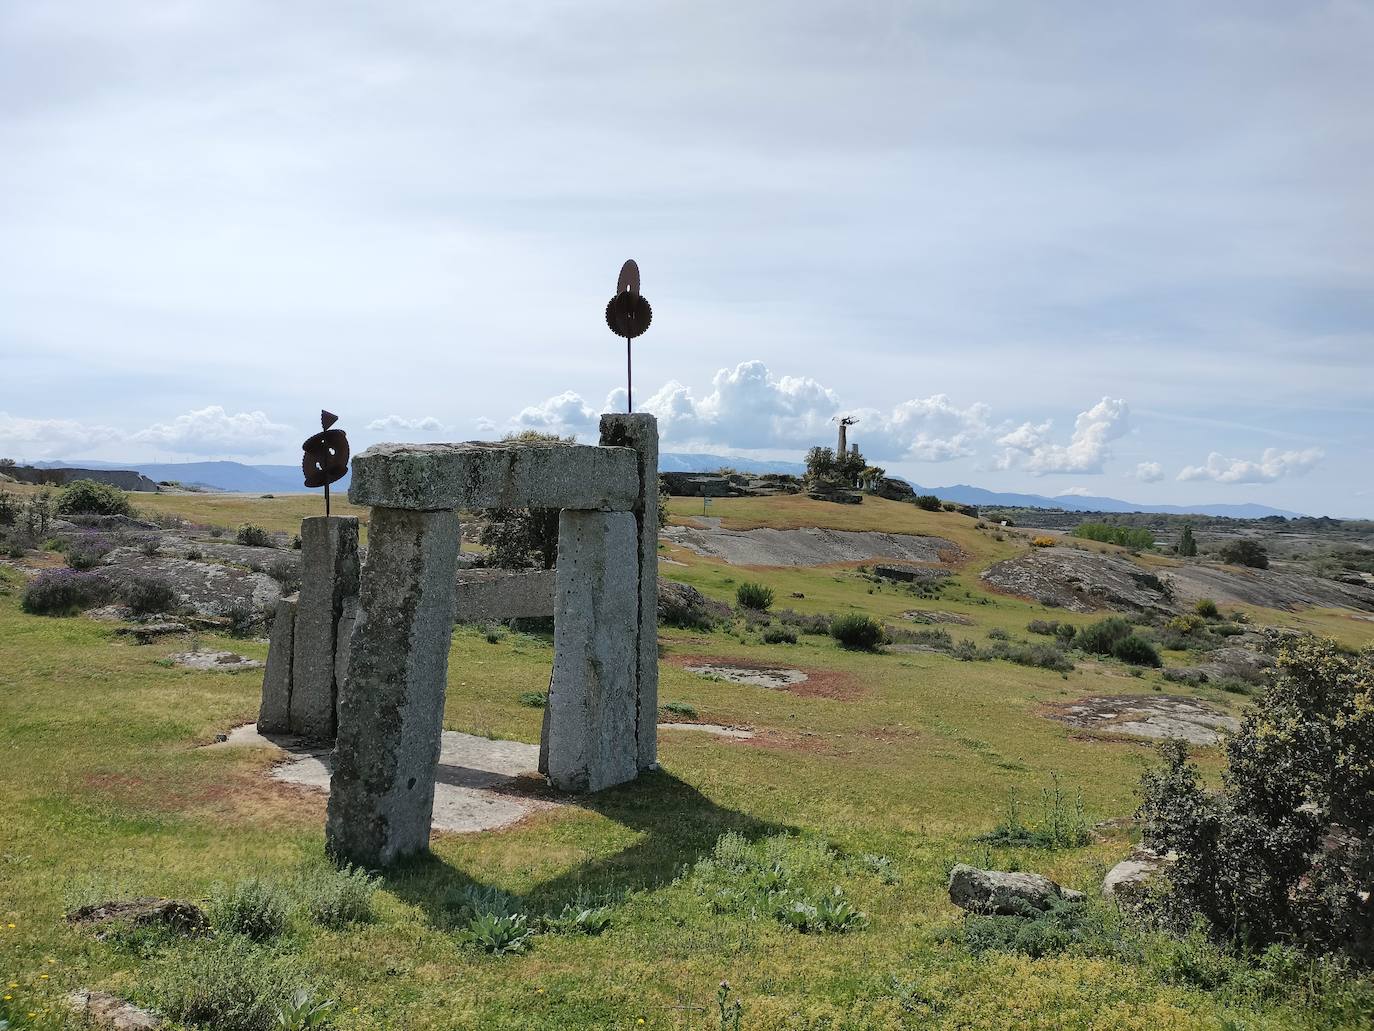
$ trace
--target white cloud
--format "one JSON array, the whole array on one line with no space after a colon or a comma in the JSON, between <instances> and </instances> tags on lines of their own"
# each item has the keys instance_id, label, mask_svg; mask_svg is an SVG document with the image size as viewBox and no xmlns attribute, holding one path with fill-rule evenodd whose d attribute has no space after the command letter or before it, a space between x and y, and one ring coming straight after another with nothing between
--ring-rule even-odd
<instances>
[{"instance_id":1,"label":"white cloud","mask_svg":"<svg viewBox=\"0 0 1374 1031\"><path fill-rule=\"evenodd\" d=\"M371 431L395 433L436 432L444 429L443 424L437 419L431 416L416 418L407 418L395 415L391 415L381 418L375 419L368 423L366 428Z\"/></svg>"},{"instance_id":2,"label":"white cloud","mask_svg":"<svg viewBox=\"0 0 1374 1031\"><path fill-rule=\"evenodd\" d=\"M598 414L576 392L567 391L550 398L539 405L526 407L514 419L515 428L564 435L571 434L581 436L598 433Z\"/></svg>"},{"instance_id":3,"label":"white cloud","mask_svg":"<svg viewBox=\"0 0 1374 1031\"><path fill-rule=\"evenodd\" d=\"M1129 421L1129 407L1124 400L1104 397L1100 402L1077 416L1073 433L1067 446L1047 440L1051 423L1032 424L1028 422L999 438L997 442L1010 450L1001 456L1006 468L1011 464L1011 451L1020 452L1024 456L1023 467L1036 476L1055 473L1096 474L1102 472L1105 461L1111 457L1110 442L1125 434Z\"/></svg>"},{"instance_id":4,"label":"white cloud","mask_svg":"<svg viewBox=\"0 0 1374 1031\"><path fill-rule=\"evenodd\" d=\"M1157 462L1150 461L1137 464L1134 476L1142 482L1153 483L1161 481L1164 477L1163 466Z\"/></svg>"},{"instance_id":5,"label":"white cloud","mask_svg":"<svg viewBox=\"0 0 1374 1031\"><path fill-rule=\"evenodd\" d=\"M104 445L123 436L119 432L108 427L88 425L65 419L34 419L11 416L0 411L0 456L22 460L67 459L84 457L82 452Z\"/></svg>"},{"instance_id":6,"label":"white cloud","mask_svg":"<svg viewBox=\"0 0 1374 1031\"><path fill-rule=\"evenodd\" d=\"M171 423L159 423L133 434L129 439L135 442L187 454L209 456L263 454L278 450L285 444L292 428L271 421L261 410L228 414L222 406L214 405L176 417Z\"/></svg>"},{"instance_id":7,"label":"white cloud","mask_svg":"<svg viewBox=\"0 0 1374 1031\"><path fill-rule=\"evenodd\" d=\"M1204 466L1186 466L1178 475L1178 479L1186 481L1209 480L1221 483L1257 483L1272 482L1289 475L1300 475L1310 470L1324 457L1324 452L1317 447L1299 451L1283 451L1269 447L1258 462L1224 456L1218 452L1210 453Z\"/></svg>"},{"instance_id":8,"label":"white cloud","mask_svg":"<svg viewBox=\"0 0 1374 1031\"><path fill-rule=\"evenodd\" d=\"M1060 492L1057 496L1061 497L1065 497L1069 496L1078 497L1090 496L1092 493L1088 488L1081 486L1075 486Z\"/></svg>"}]
</instances>

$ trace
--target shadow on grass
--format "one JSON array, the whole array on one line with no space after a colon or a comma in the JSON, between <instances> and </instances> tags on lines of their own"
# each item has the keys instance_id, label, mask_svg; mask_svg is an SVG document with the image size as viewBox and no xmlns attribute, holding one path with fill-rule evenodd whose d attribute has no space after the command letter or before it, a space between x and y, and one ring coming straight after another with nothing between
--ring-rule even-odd
<instances>
[{"instance_id":1,"label":"shadow on grass","mask_svg":"<svg viewBox=\"0 0 1374 1031\"><path fill-rule=\"evenodd\" d=\"M795 827L763 820L716 804L693 787L665 772L641 775L633 784L577 798L577 804L641 834L633 846L609 856L591 859L558 876L538 884L515 900L526 912L556 909L582 892L613 897L629 890L658 888L674 879L683 868L710 854L719 836L733 831L752 841L782 833L795 833ZM431 852L397 865L383 875L387 889L425 911L430 922L441 927L466 889L489 887Z\"/></svg>"}]
</instances>

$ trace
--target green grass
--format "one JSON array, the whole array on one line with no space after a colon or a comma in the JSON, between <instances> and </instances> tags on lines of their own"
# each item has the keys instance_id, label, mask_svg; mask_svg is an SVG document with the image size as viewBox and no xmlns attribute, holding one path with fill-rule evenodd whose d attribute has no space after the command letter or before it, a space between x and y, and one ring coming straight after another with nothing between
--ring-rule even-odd
<instances>
[{"instance_id":1,"label":"green grass","mask_svg":"<svg viewBox=\"0 0 1374 1031\"><path fill-rule=\"evenodd\" d=\"M1185 689L1094 663L1067 676L998 662L959 662L943 655L846 653L827 637L804 635L786 650L723 633L664 631L661 697L693 706L703 720L755 727L756 740L736 743L698 734L664 734L661 772L492 834L437 836L431 856L383 877L369 920L329 929L306 917L297 898L282 934L253 948L265 983L282 979L341 1001L332 1026L349 1031L377 1028L714 1028L714 994L724 978L745 1007L741 1028L1107 1028L1326 1027L1329 1016L1288 1001L1199 988L1144 960L974 953L947 937L961 919L944 894L945 869L954 860L1038 870L1090 893L1130 845L1122 836L1060 851L993 847L975 841L1004 819L1009 791L1034 799L1056 773L1066 790L1080 790L1091 821L1130 815L1150 750L1144 745L1076 740L1040 706L1088 694ZM16 575L0 569L0 961L28 999L82 986L106 988L150 1003L178 969L171 952L95 940L67 928L60 918L69 899L102 894L209 898L218 885L262 876L290 892L319 872L323 847L323 800L268 782L261 751L195 747L257 714L259 678L165 668L157 662L186 642L135 646L92 619L31 617L19 611ZM949 631L981 641L996 626L1021 636L1030 617L1092 621L979 590L972 569L1022 546L974 529L969 518L869 500L855 509L788 498L712 505L731 519L806 520L816 504L832 525L937 533L958 540L972 561L937 602L868 582L851 569L740 570L684 554L663 572L727 601L745 577L774 588L778 606L811 611L865 611L892 621L913 607L963 612L977 624ZM714 907L684 870L706 858L729 831L752 843L787 835L808 855L834 855L810 875L809 891L840 887L870 925L846 934L804 934L743 907ZM546 686L553 652L547 636L509 633L493 644L479 628L458 628L451 646L446 728L535 743L543 714L520 699ZM446 901L475 885L506 892L528 914L554 913L583 896L606 901L611 925L599 935L539 934L525 954L496 956L462 944ZM812 697L704 679L680 665L696 655L805 668L843 697ZM227 516L216 497L175 498L199 522L272 522L258 500ZM201 643L263 658L266 644L208 637ZM891 876L877 877L858 857L888 856ZM1235 712L1245 699L1215 691L1202 696ZM1215 776L1219 757L1209 751L1201 762Z\"/></svg>"}]
</instances>

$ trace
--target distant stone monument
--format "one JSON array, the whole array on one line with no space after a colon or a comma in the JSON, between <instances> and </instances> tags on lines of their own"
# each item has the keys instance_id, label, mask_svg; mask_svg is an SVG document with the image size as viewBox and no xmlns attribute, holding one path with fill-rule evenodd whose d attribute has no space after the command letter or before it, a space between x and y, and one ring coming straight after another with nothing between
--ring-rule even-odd
<instances>
[{"instance_id":1,"label":"distant stone monument","mask_svg":"<svg viewBox=\"0 0 1374 1031\"><path fill-rule=\"evenodd\" d=\"M338 708L338 725L326 830L327 850L336 861L377 868L428 847L436 770L440 749L460 528L456 510L536 507L561 509L554 603L555 646L540 765L555 788L590 792L622 783L655 766L657 701L656 586L657 426L651 415L603 416L600 447L540 441L376 446L355 457L349 496L352 503L371 507L368 555L363 567Z\"/></svg>"}]
</instances>

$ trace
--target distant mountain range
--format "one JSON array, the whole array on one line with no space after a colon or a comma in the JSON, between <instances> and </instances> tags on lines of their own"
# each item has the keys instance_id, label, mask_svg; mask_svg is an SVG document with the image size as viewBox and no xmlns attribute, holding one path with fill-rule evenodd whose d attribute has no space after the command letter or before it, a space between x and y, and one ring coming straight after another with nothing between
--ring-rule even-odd
<instances>
[{"instance_id":1,"label":"distant mountain range","mask_svg":"<svg viewBox=\"0 0 1374 1031\"><path fill-rule=\"evenodd\" d=\"M987 507L1022 507L1062 509L1066 511L1141 512L1258 518L1270 516L1299 517L1299 513L1254 503L1177 505L1141 504L1108 497L1077 495L1048 496L993 491L964 484L937 487L923 486L908 480L917 493L938 495L941 499ZM156 481L172 481L231 492L259 493L304 491L301 468L293 465L251 465L230 461L174 463L120 463L66 460L31 463L40 468L74 467L96 469L133 469ZM806 471L802 463L751 459L710 454L661 452L660 469L666 472L713 472L725 466L753 474L772 473L802 475ZM337 489L347 489L348 479L346 475Z\"/></svg>"}]
</instances>

